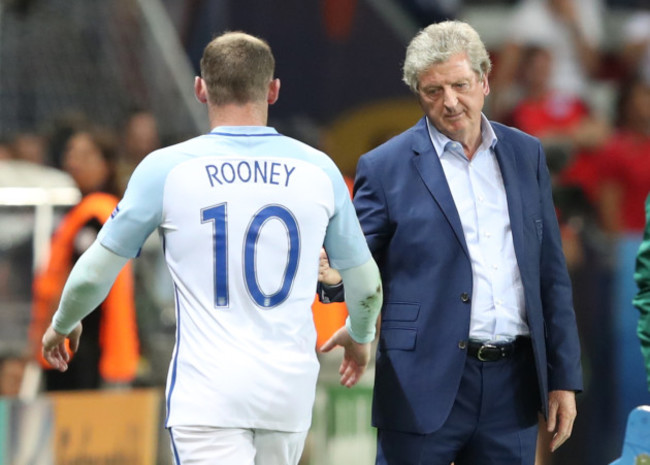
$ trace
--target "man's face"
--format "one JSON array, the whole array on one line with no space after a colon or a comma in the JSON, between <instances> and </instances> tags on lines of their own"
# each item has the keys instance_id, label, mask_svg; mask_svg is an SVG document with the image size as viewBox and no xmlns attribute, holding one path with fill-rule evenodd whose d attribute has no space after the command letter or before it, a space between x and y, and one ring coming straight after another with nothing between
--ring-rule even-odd
<instances>
[{"instance_id":1,"label":"man's face","mask_svg":"<svg viewBox=\"0 0 650 465\"><path fill-rule=\"evenodd\" d=\"M480 137L481 113L485 98L489 92L489 85L486 77L480 78L471 68L466 54L462 53L454 55L446 62L434 64L419 76L418 92L420 104L428 118L437 130L451 139L471 147Z\"/></svg>"}]
</instances>

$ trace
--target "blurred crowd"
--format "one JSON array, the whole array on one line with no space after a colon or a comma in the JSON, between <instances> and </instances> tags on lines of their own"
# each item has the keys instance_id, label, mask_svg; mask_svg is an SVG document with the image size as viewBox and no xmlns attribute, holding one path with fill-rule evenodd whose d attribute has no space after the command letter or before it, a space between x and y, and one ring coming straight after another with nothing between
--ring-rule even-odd
<instances>
[{"instance_id":1,"label":"blurred crowd","mask_svg":"<svg viewBox=\"0 0 650 465\"><path fill-rule=\"evenodd\" d=\"M130 175L137 164L149 153L160 147L162 143L155 115L147 109L134 107L125 115L123 124L115 128L99 125L89 116L75 112L67 113L45 125L45 129L19 133L0 144L0 169L8 171L18 166L24 168L49 168L35 177L37 186L48 186L51 173L56 172L66 176L79 192L81 201L58 219L45 262L35 265L31 278L31 311L26 348L4 343L0 347L0 395L18 395L22 370L32 361L45 364L40 355L40 339L57 306L65 279L75 261L93 242L100 228L112 212L125 189ZM141 254L141 259L125 272L125 279L117 282L99 313L85 321L85 342L96 347L87 351L83 359L77 358L70 376L58 375L55 371L45 369L41 388L48 390L92 389L146 384L163 385L162 375L153 374L147 362L147 354L156 354L149 346L155 338L141 337L155 324L159 330L165 317L170 328L174 319L164 313L170 306L171 290L161 267L161 248L157 237L152 237ZM9 248L0 254L0 297L7 304L25 297L12 283L24 277L25 273L17 273L17 264L21 263L31 272L28 261L33 258L30 254L13 253ZM21 186L20 174L31 173L29 169L13 169L19 179L11 179L11 187ZM169 353L157 356L167 360ZM25 180L25 186L34 184ZM166 372L162 366L158 373ZM169 338L168 347L174 342Z\"/></svg>"},{"instance_id":2,"label":"blurred crowd","mask_svg":"<svg viewBox=\"0 0 650 465\"><path fill-rule=\"evenodd\" d=\"M605 383L611 376L611 327L613 319L611 280L615 268L612 245L623 236L641 237L645 224L644 203L650 189L650 1L620 0L629 12L616 37L608 36L604 21L613 2L602 0L490 0L481 3L508 4L510 17L502 19L507 40L491 51L495 69L489 79L491 91L487 101L487 116L541 138L554 182L556 207L562 230L564 249L575 289L575 305L586 361L587 390L579 398L578 423L574 429L577 439L568 443L557 454L569 456L585 442L596 439L604 422L612 421L603 405L612 405L614 393ZM120 197L131 171L143 157L166 142L159 132L154 113L139 107L124 117L121 126L98 128L91 115L65 114L32 130L17 133L0 140L0 164L27 163L55 168L69 174L84 197L99 190ZM139 346L142 360L129 377L120 380L127 384L163 384L149 365L158 343L146 336L152 321L166 317L144 318L167 310L167 297L152 256L134 268L134 301L138 311ZM412 0L403 4L422 25L444 18L460 17L464 7L462 0ZM21 368L26 360L23 353L0 353L0 395L17 395ZM87 235L74 237L75 257L89 245ZM604 381L597 389L590 390L589 380ZM30 357L37 352L38 338L33 337ZM0 282L8 276L0 262ZM170 329L173 324L173 312L167 316ZM96 387L112 384L99 382ZM600 463L585 459L584 463Z\"/></svg>"}]
</instances>

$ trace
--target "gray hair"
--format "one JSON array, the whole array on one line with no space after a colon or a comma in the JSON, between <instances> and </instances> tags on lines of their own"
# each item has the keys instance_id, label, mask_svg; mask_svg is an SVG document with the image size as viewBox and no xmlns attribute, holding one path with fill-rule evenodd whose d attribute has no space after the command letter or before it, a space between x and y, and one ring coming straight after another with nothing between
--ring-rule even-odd
<instances>
[{"instance_id":1,"label":"gray hair","mask_svg":"<svg viewBox=\"0 0 650 465\"><path fill-rule=\"evenodd\" d=\"M468 24L460 21L446 21L432 24L419 32L412 40L408 46L403 69L403 80L414 93L418 93L418 83L420 75L434 64L445 62L453 55L459 53L466 53L469 59L471 67L481 78L489 74L491 67L489 55L477 31Z\"/></svg>"}]
</instances>

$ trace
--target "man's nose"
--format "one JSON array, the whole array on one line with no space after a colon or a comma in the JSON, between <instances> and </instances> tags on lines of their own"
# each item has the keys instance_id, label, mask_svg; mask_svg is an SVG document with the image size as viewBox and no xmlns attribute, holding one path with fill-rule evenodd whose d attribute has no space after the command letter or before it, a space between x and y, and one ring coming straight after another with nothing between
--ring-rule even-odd
<instances>
[{"instance_id":1,"label":"man's nose","mask_svg":"<svg viewBox=\"0 0 650 465\"><path fill-rule=\"evenodd\" d=\"M456 94L452 89L444 89L443 102L444 106L448 108L453 108L457 105L458 101Z\"/></svg>"}]
</instances>

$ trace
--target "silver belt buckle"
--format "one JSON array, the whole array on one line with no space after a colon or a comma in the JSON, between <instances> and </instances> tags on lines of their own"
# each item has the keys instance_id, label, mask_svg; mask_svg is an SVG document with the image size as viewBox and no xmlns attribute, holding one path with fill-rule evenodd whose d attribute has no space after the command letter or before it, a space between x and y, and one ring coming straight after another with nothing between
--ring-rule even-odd
<instances>
[{"instance_id":1,"label":"silver belt buckle","mask_svg":"<svg viewBox=\"0 0 650 465\"><path fill-rule=\"evenodd\" d=\"M477 354L477 358L481 361L489 361L492 359L484 358L483 353L484 349L497 349L498 351L498 347L494 345L490 344L483 344L479 349Z\"/></svg>"}]
</instances>

